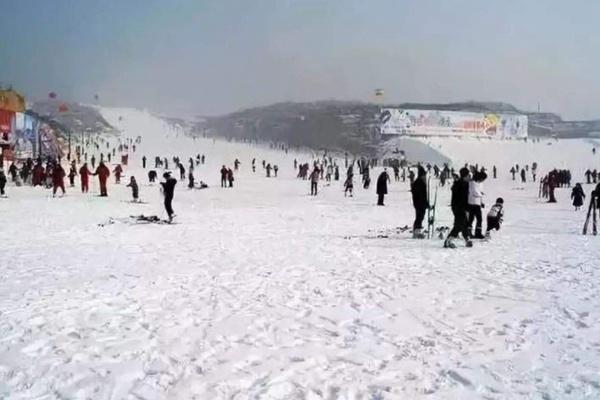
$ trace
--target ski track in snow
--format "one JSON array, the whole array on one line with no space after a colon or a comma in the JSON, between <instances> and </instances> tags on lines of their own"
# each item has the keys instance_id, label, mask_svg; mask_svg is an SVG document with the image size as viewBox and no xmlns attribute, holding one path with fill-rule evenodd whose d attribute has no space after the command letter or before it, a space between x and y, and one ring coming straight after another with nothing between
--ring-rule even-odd
<instances>
[{"instance_id":1,"label":"ski track in snow","mask_svg":"<svg viewBox=\"0 0 600 400\"><path fill-rule=\"evenodd\" d=\"M255 146L200 139L193 141L144 112L106 109L106 118L132 136L140 134L145 138L122 182L132 173L137 176L144 205L122 203L130 197L126 187L110 183L108 200L70 190L65 198L52 198L46 189L8 186L10 199L0 201L3 223L2 242L5 255L0 262L0 398L15 399L435 399L579 399L600 397L599 238L579 235L585 213L571 211L568 189L558 190L558 204L550 205L536 201L538 184L518 185L508 179L508 173L500 171L502 179L485 182L488 205L500 194L506 201L506 223L489 243L476 243L473 249L444 250L439 239L416 241L392 228L412 224L413 213L407 184L392 182L386 207L375 207L375 188L364 191L355 179L355 198L343 198L342 181L321 188L318 198L308 197L309 183L294 179L293 160L308 161L307 155L280 152ZM184 159L205 152L208 164L196 169L196 179L209 182L209 190L189 191L181 181L176 188L174 207L178 216L176 225L129 225L119 222L101 227L110 218L144 213L164 216L157 187L148 187L138 159L145 151L152 166L155 153L165 154L167 147ZM218 188L218 168L224 163L231 165L237 156L243 162L232 189ZM438 199L438 225L450 225L449 189L443 188ZM263 178L261 159L280 164L280 178ZM251 157L257 157L257 174L251 174ZM376 238L376 231L390 232L388 238Z\"/></svg>"}]
</instances>

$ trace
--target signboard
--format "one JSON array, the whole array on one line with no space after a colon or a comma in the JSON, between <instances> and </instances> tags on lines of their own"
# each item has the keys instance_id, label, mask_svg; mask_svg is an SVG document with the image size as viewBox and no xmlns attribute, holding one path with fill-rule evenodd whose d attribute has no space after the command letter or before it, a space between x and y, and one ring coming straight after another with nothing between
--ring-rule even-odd
<instances>
[{"instance_id":1,"label":"signboard","mask_svg":"<svg viewBox=\"0 0 600 400\"><path fill-rule=\"evenodd\" d=\"M503 138L527 138L528 120L526 115L510 114L482 113L451 111L400 109L388 108L381 110L380 119L380 132L384 135L442 136L461 136Z\"/></svg>"}]
</instances>

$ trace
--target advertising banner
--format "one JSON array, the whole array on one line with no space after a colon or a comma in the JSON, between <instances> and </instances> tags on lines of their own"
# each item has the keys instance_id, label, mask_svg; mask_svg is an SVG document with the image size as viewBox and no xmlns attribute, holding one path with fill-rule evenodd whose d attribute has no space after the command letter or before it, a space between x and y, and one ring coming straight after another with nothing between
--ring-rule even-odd
<instances>
[{"instance_id":1,"label":"advertising banner","mask_svg":"<svg viewBox=\"0 0 600 400\"><path fill-rule=\"evenodd\" d=\"M514 114L480 113L452 111L424 110L400 109L388 108L381 110L380 119L380 132L384 135L442 136L461 136L502 138L527 138L527 116Z\"/></svg>"}]
</instances>

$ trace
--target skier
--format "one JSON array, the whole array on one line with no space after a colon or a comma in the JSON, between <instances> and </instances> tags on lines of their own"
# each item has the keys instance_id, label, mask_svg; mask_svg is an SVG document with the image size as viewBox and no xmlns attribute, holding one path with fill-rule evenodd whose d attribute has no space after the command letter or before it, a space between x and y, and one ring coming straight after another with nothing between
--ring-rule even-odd
<instances>
[{"instance_id":1,"label":"skier","mask_svg":"<svg viewBox=\"0 0 600 400\"><path fill-rule=\"evenodd\" d=\"M501 198L497 198L495 204L491 207L489 213L488 211L487 217L486 238L489 239L491 235L490 234L491 230L496 229L494 230L499 230L504 216L504 200Z\"/></svg>"},{"instance_id":2,"label":"skier","mask_svg":"<svg viewBox=\"0 0 600 400\"><path fill-rule=\"evenodd\" d=\"M142 164L144 170L146 167L146 165L147 159L145 155L142 158Z\"/></svg>"},{"instance_id":3,"label":"skier","mask_svg":"<svg viewBox=\"0 0 600 400\"><path fill-rule=\"evenodd\" d=\"M272 168L270 163L268 163L265 168L266 170L266 177L269 178L271 174L271 170Z\"/></svg>"},{"instance_id":4,"label":"skier","mask_svg":"<svg viewBox=\"0 0 600 400\"><path fill-rule=\"evenodd\" d=\"M444 243L444 248L454 248L457 246L453 243L453 239L457 238L459 233L462 233L465 240L466 247L472 247L472 243L469 238L468 227L467 214L469 190L469 177L470 173L467 168L462 168L460 171L460 178L454 182L452 187L451 206L454 217L454 222L453 227Z\"/></svg>"},{"instance_id":5,"label":"skier","mask_svg":"<svg viewBox=\"0 0 600 400\"><path fill-rule=\"evenodd\" d=\"M119 165L118 163L113 172L114 172L115 176L115 180L116 184L120 184L120 181L123 170L120 164Z\"/></svg>"},{"instance_id":6,"label":"skier","mask_svg":"<svg viewBox=\"0 0 600 400\"><path fill-rule=\"evenodd\" d=\"M74 159L70 167L69 176L68 174L69 179L70 187L74 187L75 185L75 176L77 176L77 171L75 161Z\"/></svg>"},{"instance_id":7,"label":"skier","mask_svg":"<svg viewBox=\"0 0 600 400\"><path fill-rule=\"evenodd\" d=\"M252 170L254 174L256 171L256 160L254 157L252 160Z\"/></svg>"},{"instance_id":8,"label":"skier","mask_svg":"<svg viewBox=\"0 0 600 400\"><path fill-rule=\"evenodd\" d=\"M154 170L150 170L148 173L149 182L152 183L154 183L157 177L157 172Z\"/></svg>"},{"instance_id":9,"label":"skier","mask_svg":"<svg viewBox=\"0 0 600 400\"><path fill-rule=\"evenodd\" d=\"M221 187L226 187L227 185L227 180L228 170L225 165L223 165L220 171L221 177Z\"/></svg>"},{"instance_id":10,"label":"skier","mask_svg":"<svg viewBox=\"0 0 600 400\"><path fill-rule=\"evenodd\" d=\"M585 194L582 187L580 183L577 183L573 189L572 188L571 199L573 199L573 205L574 207L577 212L584 203Z\"/></svg>"},{"instance_id":11,"label":"skier","mask_svg":"<svg viewBox=\"0 0 600 400\"><path fill-rule=\"evenodd\" d=\"M476 172L473 177L473 178L469 183L468 210L469 214L469 235L477 239L483 239L482 230L482 208L484 208L483 198L482 183L487 177L484 172ZM476 218L476 223L475 234L472 233L472 224Z\"/></svg>"},{"instance_id":12,"label":"skier","mask_svg":"<svg viewBox=\"0 0 600 400\"><path fill-rule=\"evenodd\" d=\"M59 187L62 191L63 196L65 193L64 178L66 174L60 163L57 162L54 166L52 173L53 196L54 198Z\"/></svg>"},{"instance_id":13,"label":"skier","mask_svg":"<svg viewBox=\"0 0 600 400\"><path fill-rule=\"evenodd\" d=\"M427 196L426 170L421 166L419 166L417 179L411 184L412 199L415 210L415 220L413 224L413 238L420 239L424 239L425 237L422 224L426 211L429 206Z\"/></svg>"},{"instance_id":14,"label":"skier","mask_svg":"<svg viewBox=\"0 0 600 400\"><path fill-rule=\"evenodd\" d=\"M591 184L591 174L592 174L591 170L587 169L589 170L586 170L584 174L586 178L587 182L587 184Z\"/></svg>"},{"instance_id":15,"label":"skier","mask_svg":"<svg viewBox=\"0 0 600 400\"><path fill-rule=\"evenodd\" d=\"M313 170L309 176L311 184L311 193L312 197L317 195L318 187L318 182L320 174L320 172L319 168L315 165Z\"/></svg>"},{"instance_id":16,"label":"skier","mask_svg":"<svg viewBox=\"0 0 600 400\"><path fill-rule=\"evenodd\" d=\"M130 179L130 183L125 187L130 187L132 190L132 194L133 202L139 202L139 189L138 185L134 176L131 176Z\"/></svg>"},{"instance_id":17,"label":"skier","mask_svg":"<svg viewBox=\"0 0 600 400\"><path fill-rule=\"evenodd\" d=\"M234 178L234 174L231 168L228 168L227 171L227 179L229 183L229 187L232 188L233 186Z\"/></svg>"},{"instance_id":18,"label":"skier","mask_svg":"<svg viewBox=\"0 0 600 400\"><path fill-rule=\"evenodd\" d=\"M18 169L17 168L14 162L12 162L8 170L10 177L11 175L11 180L12 182L16 182Z\"/></svg>"},{"instance_id":19,"label":"skier","mask_svg":"<svg viewBox=\"0 0 600 400\"><path fill-rule=\"evenodd\" d=\"M81 186L82 193L87 193L89 189L89 175L91 175L91 173L88 168L87 163L84 163L80 169L79 171Z\"/></svg>"},{"instance_id":20,"label":"skier","mask_svg":"<svg viewBox=\"0 0 600 400\"><path fill-rule=\"evenodd\" d=\"M241 164L239 160L236 158L234 162L234 170L237 171L239 170L239 165Z\"/></svg>"},{"instance_id":21,"label":"skier","mask_svg":"<svg viewBox=\"0 0 600 400\"><path fill-rule=\"evenodd\" d=\"M494 165L492 169L493 177L493 179L497 179L497 169L495 165Z\"/></svg>"},{"instance_id":22,"label":"skier","mask_svg":"<svg viewBox=\"0 0 600 400\"><path fill-rule=\"evenodd\" d=\"M400 181L399 169L399 165L398 164L394 164L393 166L394 176L395 181L398 182Z\"/></svg>"},{"instance_id":23,"label":"skier","mask_svg":"<svg viewBox=\"0 0 600 400\"><path fill-rule=\"evenodd\" d=\"M334 179L335 181L339 181L340 174L339 172L339 168L336 164L334 167Z\"/></svg>"},{"instance_id":24,"label":"skier","mask_svg":"<svg viewBox=\"0 0 600 400\"><path fill-rule=\"evenodd\" d=\"M45 176L44 169L42 165L42 162L39 158L33 170L32 175L32 184L35 188L35 186L40 186L42 185L45 178Z\"/></svg>"},{"instance_id":25,"label":"skier","mask_svg":"<svg viewBox=\"0 0 600 400\"><path fill-rule=\"evenodd\" d=\"M172 201L174 196L174 192L175 186L177 182L175 178L171 177L170 172L166 172L162 175L166 182L161 182L162 190L164 198L164 206L167 213L169 222L172 222L174 216L174 212L172 206Z\"/></svg>"},{"instance_id":26,"label":"skier","mask_svg":"<svg viewBox=\"0 0 600 400\"><path fill-rule=\"evenodd\" d=\"M512 180L514 181L515 179L515 175L517 171L516 171L514 167L515 166L511 167L510 172L512 176Z\"/></svg>"},{"instance_id":27,"label":"skier","mask_svg":"<svg viewBox=\"0 0 600 400\"><path fill-rule=\"evenodd\" d=\"M525 169L521 169L521 170L520 174L522 183L526 183L526 173Z\"/></svg>"},{"instance_id":28,"label":"skier","mask_svg":"<svg viewBox=\"0 0 600 400\"><path fill-rule=\"evenodd\" d=\"M99 177L100 191L100 196L102 197L106 197L108 196L107 191L107 180L110 175L110 171L108 167L102 162L100 162L96 170L93 175L97 175Z\"/></svg>"},{"instance_id":29,"label":"skier","mask_svg":"<svg viewBox=\"0 0 600 400\"><path fill-rule=\"evenodd\" d=\"M555 197L555 187L556 189L558 183L557 180L557 176L558 172L556 170L552 170L548 175L547 181L549 198L548 203L556 203L557 201Z\"/></svg>"},{"instance_id":30,"label":"skier","mask_svg":"<svg viewBox=\"0 0 600 400\"><path fill-rule=\"evenodd\" d=\"M180 173L180 180L184 180L185 178L185 168L182 163L179 163L178 166Z\"/></svg>"},{"instance_id":31,"label":"skier","mask_svg":"<svg viewBox=\"0 0 600 400\"><path fill-rule=\"evenodd\" d=\"M188 187L189 189L193 189L194 187L194 176L192 171L190 170L189 174L188 175Z\"/></svg>"},{"instance_id":32,"label":"skier","mask_svg":"<svg viewBox=\"0 0 600 400\"><path fill-rule=\"evenodd\" d=\"M344 189L345 187L344 193L345 198L346 196L349 191L350 193L350 197L353 197L353 173L350 171L347 175L347 177L344 183Z\"/></svg>"},{"instance_id":33,"label":"skier","mask_svg":"<svg viewBox=\"0 0 600 400\"><path fill-rule=\"evenodd\" d=\"M96 168L95 167L96 160L95 155L92 155L91 160L92 169Z\"/></svg>"},{"instance_id":34,"label":"skier","mask_svg":"<svg viewBox=\"0 0 600 400\"><path fill-rule=\"evenodd\" d=\"M7 182L7 178L4 172L3 168L0 167L0 196L5 197L5 187Z\"/></svg>"},{"instance_id":35,"label":"skier","mask_svg":"<svg viewBox=\"0 0 600 400\"><path fill-rule=\"evenodd\" d=\"M276 165L273 166L274 176L277 177L278 175L278 166Z\"/></svg>"},{"instance_id":36,"label":"skier","mask_svg":"<svg viewBox=\"0 0 600 400\"><path fill-rule=\"evenodd\" d=\"M387 169L384 168L384 171L380 173L380 174L377 180L376 191L376 192L378 196L378 200L377 205L380 206L384 206L384 197L388 192L387 185L389 181L390 183L390 178L387 172Z\"/></svg>"}]
</instances>

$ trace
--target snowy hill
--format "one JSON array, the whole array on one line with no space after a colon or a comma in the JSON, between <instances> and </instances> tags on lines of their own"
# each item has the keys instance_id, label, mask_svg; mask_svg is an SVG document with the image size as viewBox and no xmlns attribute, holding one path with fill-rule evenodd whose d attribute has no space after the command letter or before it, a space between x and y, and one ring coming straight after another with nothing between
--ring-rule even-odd
<instances>
[{"instance_id":1,"label":"snowy hill","mask_svg":"<svg viewBox=\"0 0 600 400\"><path fill-rule=\"evenodd\" d=\"M8 198L0 200L5 257L0 258L0 398L15 399L319 399L578 399L600 397L598 342L600 335L600 301L599 238L580 235L585 212L573 212L568 189L559 189L557 205L537 200L538 183L515 184L502 167L499 179L485 182L486 205L501 195L506 201L506 221L490 242L477 242L473 248L443 249L441 239L415 240L398 227L412 224L413 210L408 183L391 181L385 207L376 207L375 185L363 190L356 177L354 197L344 197L341 181L319 182L319 196L309 196L309 182L296 179L292 161L311 162L313 154L277 150L262 146L185 136L180 127L140 110L100 108L100 114L126 138L143 138L125 171L124 183L133 175L138 179L143 204L130 204L130 189L110 179L107 198L97 197L98 185L94 178L89 195L68 187L65 198L53 198L47 189L8 185ZM564 161L566 166L594 164L590 142L567 142L558 152L555 144L517 147L516 143L469 143L433 140L432 146L452 159L504 163L536 161L544 166ZM162 195L157 184L150 184L139 160L145 153L152 168L154 156L180 156L184 162L200 152L208 161L194 169L195 177L209 183L207 190L187 189L185 180L177 183L174 200L176 224L131 224L130 215L164 215ZM436 226L451 226L450 189L438 187ZM237 157L242 163L232 188L220 188L219 167L232 164ZM264 159L281 167L277 178L266 178L260 162ZM250 168L252 158L257 158L257 173ZM375 179L382 169L374 168L370 176ZM109 148L118 143L110 137Z\"/></svg>"}]
</instances>

